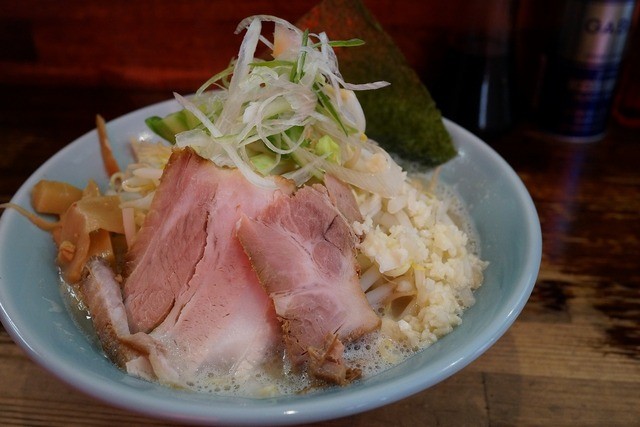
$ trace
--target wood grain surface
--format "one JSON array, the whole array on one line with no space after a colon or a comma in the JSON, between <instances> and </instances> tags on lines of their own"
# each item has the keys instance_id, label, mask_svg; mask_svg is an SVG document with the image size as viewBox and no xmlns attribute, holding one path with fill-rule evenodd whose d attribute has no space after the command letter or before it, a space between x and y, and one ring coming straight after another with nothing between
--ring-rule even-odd
<instances>
[{"instance_id":1,"label":"wood grain surface","mask_svg":"<svg viewBox=\"0 0 640 427\"><path fill-rule=\"evenodd\" d=\"M365 426L468 425L475 426L534 425L640 426L640 131L612 125L604 140L590 144L567 144L537 133L524 117L509 133L488 142L513 166L531 194L540 217L543 236L543 259L535 289L518 320L492 348L464 369L436 386L403 400L366 413L318 424L322 426ZM159 1L117 2L85 9L80 1L65 2L67 13L60 13L57 2L0 2L0 46L23 44L14 50L4 49L0 53L0 203L8 201L30 174L59 149L92 128L96 112L109 120L133 110L171 97L171 90L193 89L219 65L220 57L209 53L220 49L232 55L236 50L225 45L232 39L203 38L192 42L167 36L173 26L183 29L194 5L219 26L220 33L229 33L239 19L254 12L269 2L176 2L174 11L155 8ZM0 425L42 426L101 425L170 425L174 424L114 408L76 391L29 360L4 329L0 328ZM452 14L443 6L433 15L412 1L408 10L398 11L392 2L370 2L397 35L408 21L421 30L419 38L429 46L437 40L432 30ZM129 26L173 46L168 51L189 51L184 63L139 49L125 33ZM426 67L425 52L414 40L399 35L400 45L416 67ZM272 9L293 20L316 2L274 2ZM418 25L408 17L419 13L426 26ZM219 8L214 12L207 8L213 4ZM100 30L92 33L88 28L92 25Z\"/></svg>"},{"instance_id":2,"label":"wood grain surface","mask_svg":"<svg viewBox=\"0 0 640 427\"><path fill-rule=\"evenodd\" d=\"M568 144L543 138L523 125L492 144L518 172L531 194L540 217L543 236L543 257L539 277L529 302L511 329L486 353L461 372L430 389L402 401L361 415L320 424L329 426L382 425L636 425L640 424L640 291L640 213L640 132L613 128L602 142L591 144ZM42 162L69 142L92 128L94 112L100 112L108 119L168 97L166 92L98 89L10 87L0 87L0 91L12 102L1 102L0 129L4 139L0 147L0 201L4 203ZM162 422L108 407L73 390L30 361L4 331L0 329L0 425L52 425L163 424Z\"/></svg>"}]
</instances>

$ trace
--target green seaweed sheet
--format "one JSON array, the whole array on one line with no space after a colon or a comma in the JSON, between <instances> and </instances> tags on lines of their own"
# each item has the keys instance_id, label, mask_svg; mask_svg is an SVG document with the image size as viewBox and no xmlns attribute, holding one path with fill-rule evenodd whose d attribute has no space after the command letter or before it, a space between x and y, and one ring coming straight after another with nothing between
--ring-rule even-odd
<instances>
[{"instance_id":1,"label":"green seaweed sheet","mask_svg":"<svg viewBox=\"0 0 640 427\"><path fill-rule=\"evenodd\" d=\"M356 92L367 118L367 135L386 149L410 160L416 160L428 166L436 166L453 158L456 154L451 138L444 126L441 114L429 92L394 42L367 8L360 0L324 0L312 9L295 24L300 28L316 32L325 31L331 40L363 39L366 45L349 48L335 48L341 72L346 81L352 83L364 83L383 80L392 84L382 89Z\"/></svg>"}]
</instances>

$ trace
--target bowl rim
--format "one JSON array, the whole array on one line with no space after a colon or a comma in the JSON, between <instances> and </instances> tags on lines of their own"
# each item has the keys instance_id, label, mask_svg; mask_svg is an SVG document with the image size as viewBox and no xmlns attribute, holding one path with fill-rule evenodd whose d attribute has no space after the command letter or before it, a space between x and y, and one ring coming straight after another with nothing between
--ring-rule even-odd
<instances>
[{"instance_id":1,"label":"bowl rim","mask_svg":"<svg viewBox=\"0 0 640 427\"><path fill-rule=\"evenodd\" d=\"M458 357L438 366L430 365L429 370L437 372L426 379L419 375L405 375L361 388L351 387L348 394L339 392L318 394L309 399L299 399L292 403L287 398L277 399L250 399L238 398L240 402L251 401L251 405L242 405L239 412L237 406L225 404L215 404L203 405L201 400L189 401L147 395L136 390L122 387L117 383L96 383L95 379L59 355L50 355L46 347L35 341L27 327L14 322L15 311L0 297L0 319L10 336L26 353L31 359L68 385L105 403L151 417L197 424L214 423L239 425L296 424L326 420L355 414L397 401L430 387L457 372L475 360L496 342L514 322L529 298L537 277L541 259L542 243L540 224L535 205L523 182L507 162L487 144L460 126L445 118L444 123L448 130L461 136L465 143L482 152L505 173L517 196L517 202L523 209L526 215L523 219L525 239L528 244L525 250L525 263L520 270L516 281L521 288L521 292L515 293L506 301L480 336L462 346ZM95 136L95 130L91 130L78 138L59 151L39 167L20 188L12 200L22 197L32 186L32 182L46 170L49 164L60 157L68 155L73 146ZM135 114L139 115L158 110L168 111L178 105L174 100L166 100L128 113L109 122L108 126L117 126ZM17 213L10 210L4 212L0 220L0 243L6 233L8 224ZM2 287L4 279L0 276L0 296L4 294ZM327 407L333 409L334 414L327 414ZM181 411L175 411L174 405L180 405Z\"/></svg>"}]
</instances>

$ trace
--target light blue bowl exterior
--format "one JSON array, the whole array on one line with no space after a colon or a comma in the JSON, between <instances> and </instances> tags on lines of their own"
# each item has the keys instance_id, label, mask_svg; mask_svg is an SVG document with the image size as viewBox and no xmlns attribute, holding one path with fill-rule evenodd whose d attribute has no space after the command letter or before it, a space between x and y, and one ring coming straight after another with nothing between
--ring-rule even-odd
<instances>
[{"instance_id":1,"label":"light blue bowl exterior","mask_svg":"<svg viewBox=\"0 0 640 427\"><path fill-rule=\"evenodd\" d=\"M72 386L112 405L157 417L192 423L248 425L298 424L346 416L388 404L430 387L458 371L478 357L500 338L520 313L534 286L541 259L541 236L539 219L529 194L519 178L504 160L482 141L452 122L445 121L460 154L442 168L441 179L455 188L465 202L479 232L482 257L490 262L483 285L476 293L477 303L465 313L462 325L435 344L392 369L344 388L335 388L305 396L292 396L261 400L214 396L174 390L128 376L114 366L76 325L65 310L58 287L59 280L54 263L55 249L50 237L13 211L6 211L0 221L0 317L7 331L32 359ZM89 178L106 181L98 149L96 132L92 131L79 138L40 167L20 189L12 201L28 207L30 190L40 178L65 181L82 187ZM143 120L150 115L164 115L179 108L175 101L166 101L131 113L109 123L108 130L121 164L130 159L125 146L130 139L148 133Z\"/></svg>"}]
</instances>

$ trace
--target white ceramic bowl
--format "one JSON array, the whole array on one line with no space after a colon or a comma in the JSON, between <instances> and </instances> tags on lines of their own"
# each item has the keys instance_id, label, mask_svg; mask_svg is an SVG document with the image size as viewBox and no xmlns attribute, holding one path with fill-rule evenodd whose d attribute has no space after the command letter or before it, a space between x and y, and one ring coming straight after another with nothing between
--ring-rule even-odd
<instances>
[{"instance_id":1,"label":"white ceramic bowl","mask_svg":"<svg viewBox=\"0 0 640 427\"><path fill-rule=\"evenodd\" d=\"M54 263L55 249L49 234L39 230L14 211L6 211L0 221L0 317L7 331L33 360L75 388L110 404L156 417L192 423L251 425L304 423L345 416L388 404L430 387L458 371L487 350L512 324L528 299L536 279L541 257L541 237L539 219L527 190L509 165L486 144L456 124L445 121L460 154L444 166L440 178L455 188L465 201L479 233L482 257L490 262L483 286L476 292L477 302L463 315L463 324L435 344L385 372L343 388L332 388L308 395L260 399L225 397L176 390L128 376L107 359L93 340L76 325L65 309L61 298L58 275ZM12 201L28 207L30 190L37 181L44 178L65 181L82 187L90 177L106 181L99 153L96 132L92 131L73 142L40 167L19 190ZM174 101L165 101L128 114L107 124L111 141L122 165L127 161L128 151L125 147L130 139L148 133L143 120L150 115L164 115L179 108Z\"/></svg>"}]
</instances>

